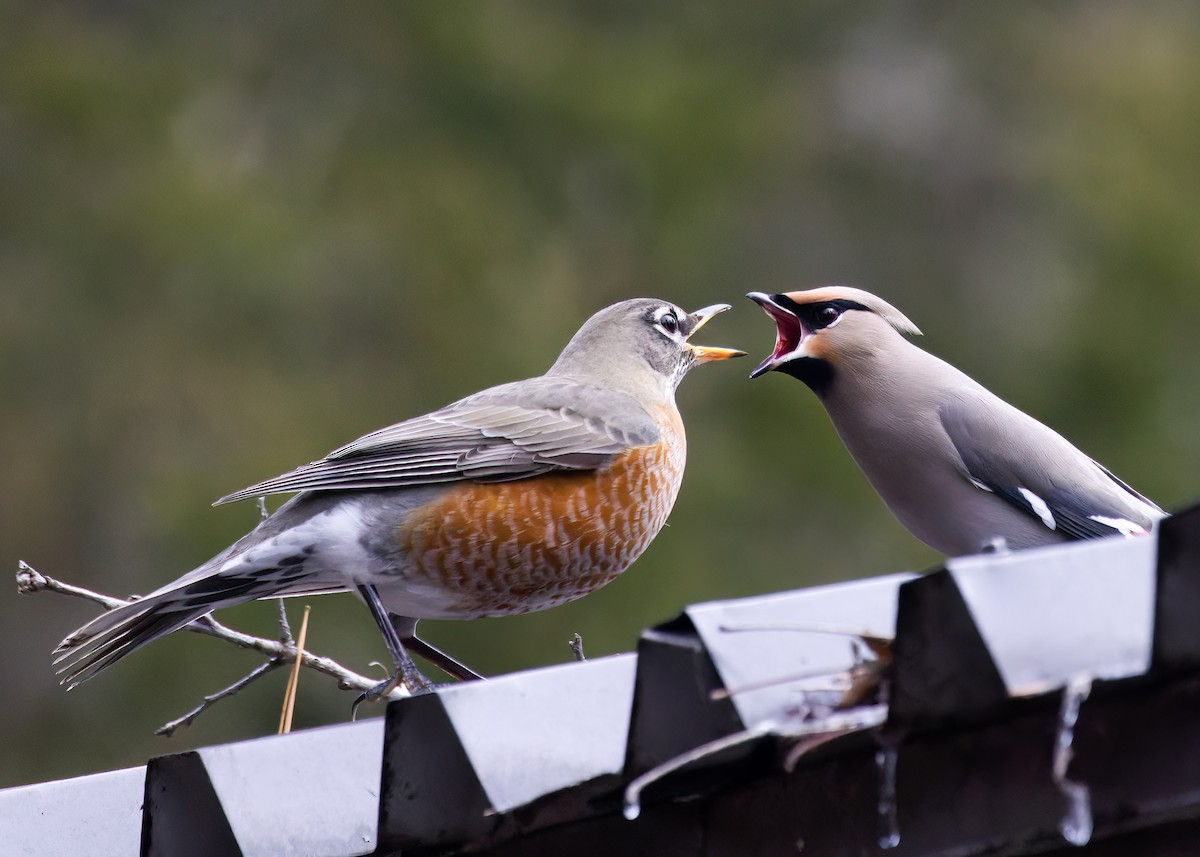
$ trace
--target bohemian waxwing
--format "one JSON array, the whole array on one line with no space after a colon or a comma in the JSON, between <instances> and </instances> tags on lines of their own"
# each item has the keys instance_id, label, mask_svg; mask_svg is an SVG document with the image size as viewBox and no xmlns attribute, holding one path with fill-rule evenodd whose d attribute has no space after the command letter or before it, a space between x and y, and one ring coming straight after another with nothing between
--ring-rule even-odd
<instances>
[{"instance_id":1,"label":"bohemian waxwing","mask_svg":"<svg viewBox=\"0 0 1200 857\"><path fill-rule=\"evenodd\" d=\"M1146 534L1166 513L1051 429L1007 403L952 366L912 344L903 334L920 335L916 326L890 304L860 289L837 286L781 294L749 293L777 324L774 352L751 373L752 378L777 370L803 381L816 393L853 458L894 515L917 537L938 551L953 555L974 553L999 543L1017 549L1074 539Z\"/></svg>"}]
</instances>

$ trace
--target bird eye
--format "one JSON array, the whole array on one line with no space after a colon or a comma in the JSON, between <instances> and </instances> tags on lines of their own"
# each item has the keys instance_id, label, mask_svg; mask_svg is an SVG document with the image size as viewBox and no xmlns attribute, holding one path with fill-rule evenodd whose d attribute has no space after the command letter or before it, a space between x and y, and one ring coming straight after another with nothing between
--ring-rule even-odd
<instances>
[{"instance_id":1,"label":"bird eye","mask_svg":"<svg viewBox=\"0 0 1200 857\"><path fill-rule=\"evenodd\" d=\"M827 326L831 324L839 318L841 312L837 307L831 306L825 306L818 311L818 320L822 326Z\"/></svg>"},{"instance_id":2,"label":"bird eye","mask_svg":"<svg viewBox=\"0 0 1200 857\"><path fill-rule=\"evenodd\" d=\"M673 313L667 312L659 319L659 323L663 330L670 334L677 332L679 325L678 320Z\"/></svg>"}]
</instances>

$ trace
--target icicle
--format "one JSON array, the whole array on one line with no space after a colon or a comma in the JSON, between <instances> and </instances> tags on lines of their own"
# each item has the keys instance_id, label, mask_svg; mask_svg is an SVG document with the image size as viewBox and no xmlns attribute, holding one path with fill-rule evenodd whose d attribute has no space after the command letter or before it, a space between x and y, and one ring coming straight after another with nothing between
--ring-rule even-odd
<instances>
[{"instance_id":1,"label":"icicle","mask_svg":"<svg viewBox=\"0 0 1200 857\"><path fill-rule=\"evenodd\" d=\"M882 832L879 839L879 846L883 849L891 849L897 847L900 843L896 795L896 771L898 752L892 745L878 749L875 758L880 778L878 811L882 827Z\"/></svg>"},{"instance_id":2,"label":"icicle","mask_svg":"<svg viewBox=\"0 0 1200 857\"><path fill-rule=\"evenodd\" d=\"M630 821L636 820L639 816L641 811L640 798L636 797L631 800L627 800L624 805L623 810L624 818Z\"/></svg>"},{"instance_id":3,"label":"icicle","mask_svg":"<svg viewBox=\"0 0 1200 857\"><path fill-rule=\"evenodd\" d=\"M767 735L775 734L778 730L773 722L766 721L751 729L721 737L677 756L637 777L626 786L624 797L623 815L629 821L635 820L641 813L641 793L647 786L684 767L729 749L758 740Z\"/></svg>"},{"instance_id":4,"label":"icicle","mask_svg":"<svg viewBox=\"0 0 1200 857\"><path fill-rule=\"evenodd\" d=\"M1073 845L1084 846L1089 842L1093 831L1093 821L1090 800L1090 792L1087 785L1067 778L1067 771L1073 756L1074 729L1077 722L1081 705L1089 696L1092 685L1092 676L1081 674L1071 678L1064 690L1059 717L1053 760L1053 780L1068 802L1068 809L1059 826L1060 831L1065 840Z\"/></svg>"}]
</instances>

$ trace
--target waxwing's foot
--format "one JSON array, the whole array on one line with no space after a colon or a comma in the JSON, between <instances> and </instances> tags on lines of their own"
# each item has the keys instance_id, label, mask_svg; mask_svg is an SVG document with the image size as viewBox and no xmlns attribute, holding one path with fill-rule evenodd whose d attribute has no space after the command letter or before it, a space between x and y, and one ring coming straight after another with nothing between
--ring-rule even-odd
<instances>
[{"instance_id":1,"label":"waxwing's foot","mask_svg":"<svg viewBox=\"0 0 1200 857\"><path fill-rule=\"evenodd\" d=\"M985 554L1002 555L1011 553L1006 539L1002 536L996 536L982 543L980 553Z\"/></svg>"}]
</instances>

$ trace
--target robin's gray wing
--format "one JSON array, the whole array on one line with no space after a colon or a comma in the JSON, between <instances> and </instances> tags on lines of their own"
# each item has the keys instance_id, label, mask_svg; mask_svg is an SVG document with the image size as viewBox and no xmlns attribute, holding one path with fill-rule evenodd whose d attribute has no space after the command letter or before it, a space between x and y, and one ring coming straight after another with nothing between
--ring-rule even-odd
<instances>
[{"instance_id":1,"label":"robin's gray wing","mask_svg":"<svg viewBox=\"0 0 1200 857\"><path fill-rule=\"evenodd\" d=\"M1052 529L1076 540L1149 531L1156 520L1164 516L1163 511L1045 425L999 400L955 397L942 404L939 413L943 427L962 460L968 476L977 487L992 492Z\"/></svg>"},{"instance_id":2,"label":"robin's gray wing","mask_svg":"<svg viewBox=\"0 0 1200 857\"><path fill-rule=\"evenodd\" d=\"M653 419L631 395L559 378L541 377L490 388L431 413L373 432L312 463L223 497L216 504L287 492L393 488L460 481L510 481L552 471L587 470L603 467L624 450L655 443L661 434Z\"/></svg>"}]
</instances>

